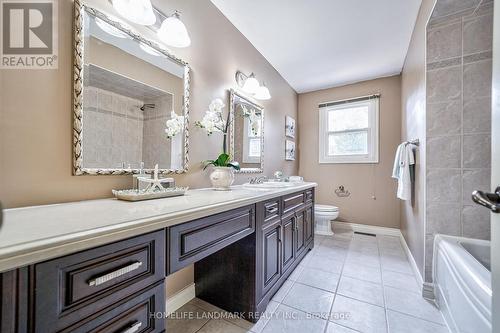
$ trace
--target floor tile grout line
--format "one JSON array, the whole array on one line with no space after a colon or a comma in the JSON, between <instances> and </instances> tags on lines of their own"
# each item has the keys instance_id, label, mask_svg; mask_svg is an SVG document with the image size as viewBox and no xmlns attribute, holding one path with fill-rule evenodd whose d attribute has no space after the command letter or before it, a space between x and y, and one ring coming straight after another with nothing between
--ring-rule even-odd
<instances>
[{"instance_id":1,"label":"floor tile grout line","mask_svg":"<svg viewBox=\"0 0 500 333\"><path fill-rule=\"evenodd\" d=\"M384 309L385 309L385 307L378 304L376 304L355 298L351 296L344 295L340 293L336 293L336 294L348 299L352 300L369 305L378 307Z\"/></svg>"},{"instance_id":2,"label":"floor tile grout line","mask_svg":"<svg viewBox=\"0 0 500 333\"><path fill-rule=\"evenodd\" d=\"M416 319L424 321L430 323L445 327L446 327L446 325L441 323L439 323L435 321L433 321L426 319L410 314L397 310L390 308L387 309L387 310L411 317Z\"/></svg>"},{"instance_id":3,"label":"floor tile grout line","mask_svg":"<svg viewBox=\"0 0 500 333\"><path fill-rule=\"evenodd\" d=\"M214 319L210 319L206 321L199 329L195 331L195 333L201 331L201 329L207 325L211 320L212 320Z\"/></svg>"},{"instance_id":4,"label":"floor tile grout line","mask_svg":"<svg viewBox=\"0 0 500 333\"><path fill-rule=\"evenodd\" d=\"M333 300L329 310L329 317L327 321L327 323L324 329L324 333L326 333L328 328L329 323L331 322L330 319L335 302L338 294L338 290L341 282L342 275L346 260L347 260L347 256L350 251L348 247L346 256L344 258L342 265L341 270L339 274L339 279L336 286ZM351 237L351 239L349 241L349 248L352 241L354 237L354 233Z\"/></svg>"},{"instance_id":5,"label":"floor tile grout line","mask_svg":"<svg viewBox=\"0 0 500 333\"><path fill-rule=\"evenodd\" d=\"M318 287L306 284L306 283L298 281L295 281L296 284L298 284L312 288L325 292L332 294L335 294L336 292ZM339 274L331 273L337 275ZM339 275L339 279L340 281L340 277ZM338 282L337 285L338 287Z\"/></svg>"},{"instance_id":6,"label":"floor tile grout line","mask_svg":"<svg viewBox=\"0 0 500 333\"><path fill-rule=\"evenodd\" d=\"M386 332L390 332L390 327L388 315L387 303L385 291L383 274L382 271L383 270L382 263L380 247L377 241L377 246L379 254L380 262L380 273L381 277L382 293L384 305L384 313L386 325Z\"/></svg>"}]
</instances>

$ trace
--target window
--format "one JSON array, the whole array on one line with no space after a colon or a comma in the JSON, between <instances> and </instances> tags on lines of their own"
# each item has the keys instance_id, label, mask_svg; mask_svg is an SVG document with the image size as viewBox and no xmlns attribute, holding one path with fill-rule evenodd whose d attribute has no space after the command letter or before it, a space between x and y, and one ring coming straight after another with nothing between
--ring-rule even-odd
<instances>
[{"instance_id":1,"label":"window","mask_svg":"<svg viewBox=\"0 0 500 333\"><path fill-rule=\"evenodd\" d=\"M244 118L244 128L243 151L243 163L261 163L261 132L260 121L252 123L251 118Z\"/></svg>"},{"instance_id":2,"label":"window","mask_svg":"<svg viewBox=\"0 0 500 333\"><path fill-rule=\"evenodd\" d=\"M319 163L378 163L378 125L379 99L377 95L372 97L362 98L354 100L321 104L319 108Z\"/></svg>"}]
</instances>

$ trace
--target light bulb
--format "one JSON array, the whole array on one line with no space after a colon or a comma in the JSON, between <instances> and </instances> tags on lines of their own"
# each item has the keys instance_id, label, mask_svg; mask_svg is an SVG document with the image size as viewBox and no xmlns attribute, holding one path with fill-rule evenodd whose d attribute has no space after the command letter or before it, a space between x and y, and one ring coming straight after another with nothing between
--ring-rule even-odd
<instances>
[{"instance_id":1,"label":"light bulb","mask_svg":"<svg viewBox=\"0 0 500 333\"><path fill-rule=\"evenodd\" d=\"M257 91L254 96L256 99L263 100L267 100L271 99L271 96L268 88L264 85L261 85L257 90Z\"/></svg>"},{"instance_id":2,"label":"light bulb","mask_svg":"<svg viewBox=\"0 0 500 333\"><path fill-rule=\"evenodd\" d=\"M156 17L153 11L153 8L150 0L113 0L113 6L116 11L125 18L130 21L137 24L144 25L153 25L156 21Z\"/></svg>"},{"instance_id":3,"label":"light bulb","mask_svg":"<svg viewBox=\"0 0 500 333\"><path fill-rule=\"evenodd\" d=\"M175 12L173 15L165 19L162 23L160 28L157 33L157 34L161 41L170 46L180 48L187 47L191 44L191 40L189 36L188 32L184 24L179 18L179 13Z\"/></svg>"},{"instance_id":4,"label":"light bulb","mask_svg":"<svg viewBox=\"0 0 500 333\"><path fill-rule=\"evenodd\" d=\"M258 82L253 73L245 80L245 82L242 88L245 92L253 95L253 94L257 93L258 90L260 86L259 82Z\"/></svg>"}]
</instances>

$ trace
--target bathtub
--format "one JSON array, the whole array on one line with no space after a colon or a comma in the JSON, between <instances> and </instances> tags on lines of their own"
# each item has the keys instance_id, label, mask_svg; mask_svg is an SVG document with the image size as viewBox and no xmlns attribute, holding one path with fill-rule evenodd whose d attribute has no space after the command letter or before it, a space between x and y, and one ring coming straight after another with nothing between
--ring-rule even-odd
<instances>
[{"instance_id":1,"label":"bathtub","mask_svg":"<svg viewBox=\"0 0 500 333\"><path fill-rule=\"evenodd\" d=\"M453 332L465 332L476 333L491 332L491 310L492 294L490 260L490 242L488 241L441 235L436 235L434 240L433 275L434 288L436 300L449 328Z\"/></svg>"}]
</instances>

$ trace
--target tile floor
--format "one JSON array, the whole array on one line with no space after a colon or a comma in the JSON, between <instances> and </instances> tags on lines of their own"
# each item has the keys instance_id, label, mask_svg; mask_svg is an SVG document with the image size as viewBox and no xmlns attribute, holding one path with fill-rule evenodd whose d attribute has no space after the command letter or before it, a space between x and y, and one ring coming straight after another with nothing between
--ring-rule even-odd
<instances>
[{"instance_id":1,"label":"tile floor","mask_svg":"<svg viewBox=\"0 0 500 333\"><path fill-rule=\"evenodd\" d=\"M432 303L423 299L409 263L398 237L378 235L377 237L355 234L349 231L338 230L333 237L316 236L314 249L307 255L278 292L274 296L262 318L255 324L243 320L199 299L194 299L171 315L167 320L167 329L169 333L206 333L210 332L227 333L252 332L257 333L328 332L365 332L369 333L384 332L397 333L430 332L435 333L448 332L440 312Z\"/></svg>"}]
</instances>

